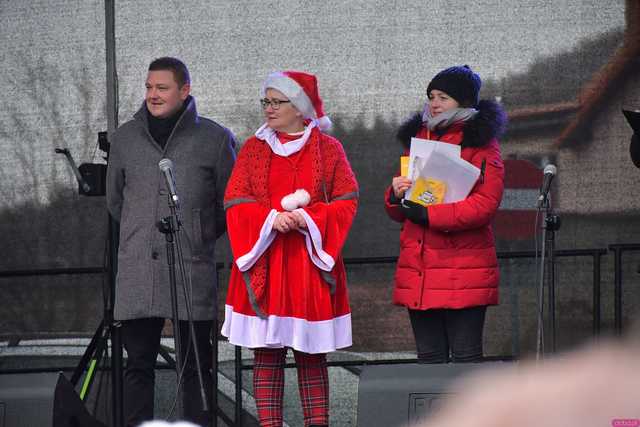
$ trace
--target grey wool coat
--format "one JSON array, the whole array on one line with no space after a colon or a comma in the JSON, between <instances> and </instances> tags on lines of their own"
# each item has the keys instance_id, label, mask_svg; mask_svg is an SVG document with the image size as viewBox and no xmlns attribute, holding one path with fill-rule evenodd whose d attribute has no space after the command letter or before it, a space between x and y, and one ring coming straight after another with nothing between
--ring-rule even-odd
<instances>
[{"instance_id":1,"label":"grey wool coat","mask_svg":"<svg viewBox=\"0 0 640 427\"><path fill-rule=\"evenodd\" d=\"M146 104L142 106L132 120L119 127L112 138L107 171L107 203L109 212L120 225L114 314L115 320L123 320L152 317L172 318L169 275L165 235L158 231L156 223L170 214L166 184L157 164L163 157L173 161L176 189L180 202L182 227L180 231L187 283L192 289L193 320L209 320L214 318L217 293L215 254L216 241L226 230L223 198L226 184L235 160L235 137L229 130L210 120L197 115L195 99L189 96L186 108L168 139L164 149L154 141L148 129ZM182 321L187 319L180 271L176 265L179 317Z\"/></svg>"}]
</instances>

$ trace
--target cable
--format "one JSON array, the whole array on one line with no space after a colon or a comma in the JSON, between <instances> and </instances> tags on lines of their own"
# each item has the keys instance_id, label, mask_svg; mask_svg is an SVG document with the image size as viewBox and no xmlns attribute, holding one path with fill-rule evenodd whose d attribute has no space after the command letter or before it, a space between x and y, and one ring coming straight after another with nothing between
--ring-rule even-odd
<instances>
[{"instance_id":1,"label":"cable","mask_svg":"<svg viewBox=\"0 0 640 427\"><path fill-rule=\"evenodd\" d=\"M172 404L168 418L172 416L177 406L181 388L183 384L186 365L193 346L198 346L194 339L195 331L193 323L192 305L193 291L191 274L187 275L184 260L184 255L182 249L182 242L180 230L180 225L176 221L175 239L177 254L186 312L187 312L188 331L187 350L183 350L184 354L184 358L182 361L182 366L178 367L178 376L176 394L173 404ZM203 389L204 385L198 351L193 351L203 404L203 409L208 408L206 393ZM193 253L193 247L187 234L187 243L190 253ZM172 207L173 218L177 218L177 212L175 212L175 207ZM174 328L181 327L178 325L174 325Z\"/></svg>"},{"instance_id":2,"label":"cable","mask_svg":"<svg viewBox=\"0 0 640 427\"><path fill-rule=\"evenodd\" d=\"M536 301L537 299L536 312L536 359L538 356L539 345L540 339L540 326L539 322L541 309L540 302L540 289L539 284L540 272L538 263L539 255L539 234L541 231L539 221L540 215L540 209L537 209L536 211L534 227L534 254L535 282L537 286Z\"/></svg>"},{"instance_id":3,"label":"cable","mask_svg":"<svg viewBox=\"0 0 640 427\"><path fill-rule=\"evenodd\" d=\"M539 233L541 233L545 226L539 222L540 217L540 213L543 207L536 210L535 248L536 282L538 283L537 296L537 325L536 360L541 360L544 350L544 280L545 244L544 238L540 243L541 249L538 248L539 244L538 239ZM538 257L538 251L540 251L540 257ZM541 262L537 262L539 258ZM542 220L544 221L544 215Z\"/></svg>"}]
</instances>

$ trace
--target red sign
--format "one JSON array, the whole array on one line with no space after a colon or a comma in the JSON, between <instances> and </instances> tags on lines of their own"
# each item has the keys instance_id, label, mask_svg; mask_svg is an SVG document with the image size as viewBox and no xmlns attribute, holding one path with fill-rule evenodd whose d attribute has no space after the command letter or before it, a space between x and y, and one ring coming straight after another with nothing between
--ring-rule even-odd
<instances>
[{"instance_id":1,"label":"red sign","mask_svg":"<svg viewBox=\"0 0 640 427\"><path fill-rule=\"evenodd\" d=\"M505 169L505 185L502 202L494 220L494 228L497 238L509 240L523 240L533 238L535 234L536 204L544 172L531 162L526 160L517 160L509 159L504 161Z\"/></svg>"}]
</instances>

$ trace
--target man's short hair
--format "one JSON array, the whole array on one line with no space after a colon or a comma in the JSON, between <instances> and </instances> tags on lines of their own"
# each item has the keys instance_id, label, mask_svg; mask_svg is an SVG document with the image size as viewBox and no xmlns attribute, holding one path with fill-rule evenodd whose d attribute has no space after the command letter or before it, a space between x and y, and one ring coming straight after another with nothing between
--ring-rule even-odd
<instances>
[{"instance_id":1,"label":"man's short hair","mask_svg":"<svg viewBox=\"0 0 640 427\"><path fill-rule=\"evenodd\" d=\"M175 80L178 84L179 87L181 87L185 84L190 84L190 77L189 72L186 66L183 62L176 58L170 57L162 57L158 58L151 62L148 71L154 71L165 70L172 71Z\"/></svg>"}]
</instances>

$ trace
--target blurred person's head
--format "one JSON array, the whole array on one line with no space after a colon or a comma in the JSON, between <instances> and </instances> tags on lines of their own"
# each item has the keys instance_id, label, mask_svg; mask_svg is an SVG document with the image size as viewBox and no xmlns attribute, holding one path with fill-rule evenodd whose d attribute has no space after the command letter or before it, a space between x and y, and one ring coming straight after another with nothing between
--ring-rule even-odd
<instances>
[{"instance_id":1,"label":"blurred person's head","mask_svg":"<svg viewBox=\"0 0 640 427\"><path fill-rule=\"evenodd\" d=\"M187 421L183 421L169 422L158 420L154 420L152 421L147 421L142 423L137 427L202 427Z\"/></svg>"},{"instance_id":2,"label":"blurred person's head","mask_svg":"<svg viewBox=\"0 0 640 427\"><path fill-rule=\"evenodd\" d=\"M441 427L469 425L476 427L539 427L562 427L573 425L584 427L596 427L618 425L626 420L640 421L640 407L637 402L637 392L640 388L640 360L637 355L639 349L637 343L627 344L609 342L571 353L546 359L542 363L526 362L506 368L489 369L462 380L456 390L464 390L449 399L441 409L420 427Z\"/></svg>"}]
</instances>

